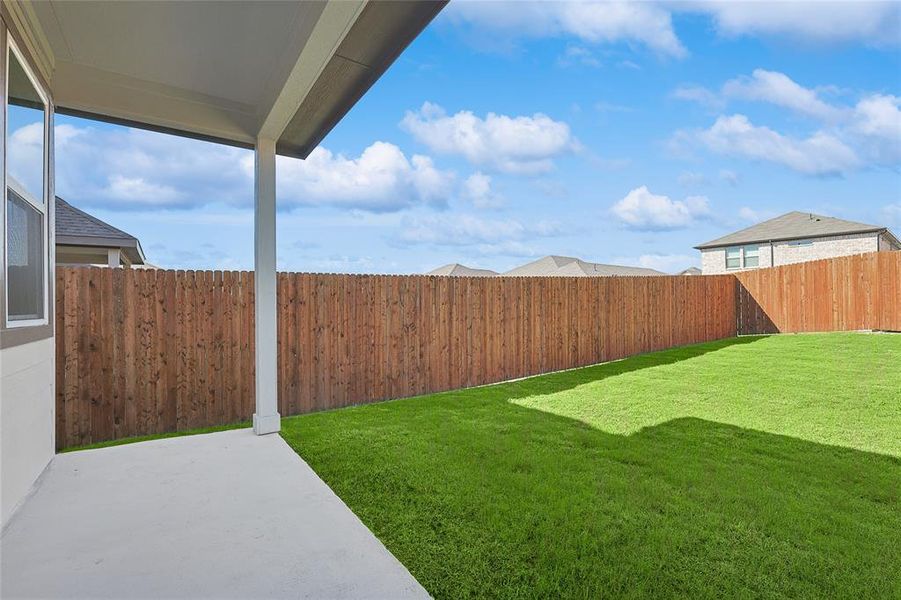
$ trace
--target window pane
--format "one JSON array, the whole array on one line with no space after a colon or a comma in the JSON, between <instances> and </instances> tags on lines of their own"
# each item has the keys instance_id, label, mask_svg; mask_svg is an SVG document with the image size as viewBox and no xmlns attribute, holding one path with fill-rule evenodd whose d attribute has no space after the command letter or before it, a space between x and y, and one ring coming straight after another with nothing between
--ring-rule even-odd
<instances>
[{"instance_id":1,"label":"window pane","mask_svg":"<svg viewBox=\"0 0 901 600\"><path fill-rule=\"evenodd\" d=\"M744 246L744 267L757 267L759 263L759 246L754 245Z\"/></svg>"},{"instance_id":2,"label":"window pane","mask_svg":"<svg viewBox=\"0 0 901 600\"><path fill-rule=\"evenodd\" d=\"M8 188L7 193L7 258L8 312L10 321L34 319L41 319L44 315L43 255L44 243L42 215L13 190Z\"/></svg>"},{"instance_id":3,"label":"window pane","mask_svg":"<svg viewBox=\"0 0 901 600\"><path fill-rule=\"evenodd\" d=\"M738 247L726 248L726 268L740 268L740 250Z\"/></svg>"},{"instance_id":4,"label":"window pane","mask_svg":"<svg viewBox=\"0 0 901 600\"><path fill-rule=\"evenodd\" d=\"M7 167L8 185L16 190L20 196L40 206L44 205L44 104L27 75L14 52L9 51L8 101L7 112Z\"/></svg>"}]
</instances>

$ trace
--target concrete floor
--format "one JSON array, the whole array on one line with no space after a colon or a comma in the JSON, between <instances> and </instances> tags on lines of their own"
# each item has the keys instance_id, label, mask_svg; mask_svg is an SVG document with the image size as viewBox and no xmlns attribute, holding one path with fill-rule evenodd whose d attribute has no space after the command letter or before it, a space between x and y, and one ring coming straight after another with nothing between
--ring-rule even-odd
<instances>
[{"instance_id":1,"label":"concrete floor","mask_svg":"<svg viewBox=\"0 0 901 600\"><path fill-rule=\"evenodd\" d=\"M429 598L425 590L314 472L277 434L259 437L244 429L58 455L44 474L35 491L11 519L0 541L0 596L6 598Z\"/></svg>"}]
</instances>

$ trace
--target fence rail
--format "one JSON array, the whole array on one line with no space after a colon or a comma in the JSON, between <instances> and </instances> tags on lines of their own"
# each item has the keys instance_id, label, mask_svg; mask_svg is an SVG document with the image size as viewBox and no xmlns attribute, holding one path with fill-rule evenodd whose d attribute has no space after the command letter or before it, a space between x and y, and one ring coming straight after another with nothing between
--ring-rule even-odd
<instances>
[{"instance_id":1,"label":"fence rail","mask_svg":"<svg viewBox=\"0 0 901 600\"><path fill-rule=\"evenodd\" d=\"M775 267L737 273L737 330L739 334L864 330L901 331L901 252L878 252Z\"/></svg>"},{"instance_id":2,"label":"fence rail","mask_svg":"<svg viewBox=\"0 0 901 600\"><path fill-rule=\"evenodd\" d=\"M446 390L612 360L634 354L736 335L736 284L732 275L702 277L542 278L470 278L407 276L333 275L284 273L278 275L278 388L280 413L287 415ZM57 271L57 446L64 447L112 439L224 424L248 418L254 408L254 358L253 273L61 267Z\"/></svg>"}]
</instances>

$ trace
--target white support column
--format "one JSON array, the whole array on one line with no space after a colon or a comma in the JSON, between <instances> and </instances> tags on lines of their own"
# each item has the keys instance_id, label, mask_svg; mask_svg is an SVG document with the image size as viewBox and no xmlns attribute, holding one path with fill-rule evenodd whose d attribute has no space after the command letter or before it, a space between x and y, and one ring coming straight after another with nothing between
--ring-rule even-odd
<instances>
[{"instance_id":1,"label":"white support column","mask_svg":"<svg viewBox=\"0 0 901 600\"><path fill-rule=\"evenodd\" d=\"M255 293L255 384L256 408L253 417L253 428L257 436L280 431L280 418L277 401L276 246L275 214L276 189L275 140L258 137L255 152L255 233L254 237L255 257L254 269Z\"/></svg>"},{"instance_id":2,"label":"white support column","mask_svg":"<svg viewBox=\"0 0 901 600\"><path fill-rule=\"evenodd\" d=\"M117 248L108 248L108 268L115 268L120 266L120 250Z\"/></svg>"}]
</instances>

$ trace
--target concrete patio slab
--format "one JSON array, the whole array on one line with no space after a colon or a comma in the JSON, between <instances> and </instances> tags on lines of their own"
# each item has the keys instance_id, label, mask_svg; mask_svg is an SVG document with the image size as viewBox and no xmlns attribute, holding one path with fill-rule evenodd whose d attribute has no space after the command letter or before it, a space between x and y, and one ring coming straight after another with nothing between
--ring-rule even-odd
<instances>
[{"instance_id":1,"label":"concrete patio slab","mask_svg":"<svg viewBox=\"0 0 901 600\"><path fill-rule=\"evenodd\" d=\"M315 473L278 435L254 436L249 429L170 439L57 455L33 493L12 518L0 540L0 597L14 598L429 598L426 591Z\"/></svg>"}]
</instances>

